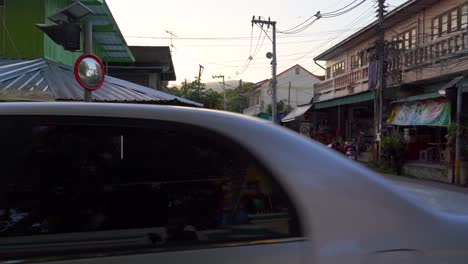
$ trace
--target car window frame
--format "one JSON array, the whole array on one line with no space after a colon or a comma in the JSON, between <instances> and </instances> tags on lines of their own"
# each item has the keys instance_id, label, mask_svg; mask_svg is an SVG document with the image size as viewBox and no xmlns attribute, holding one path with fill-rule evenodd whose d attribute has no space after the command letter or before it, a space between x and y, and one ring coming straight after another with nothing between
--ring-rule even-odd
<instances>
[{"instance_id":1,"label":"car window frame","mask_svg":"<svg viewBox=\"0 0 468 264\"><path fill-rule=\"evenodd\" d=\"M199 130L200 134L208 133L226 141L233 147L237 148L236 152L239 152L254 159L259 168L265 172L271 180L278 184L284 193L297 220L299 235L279 238L273 238L267 237L264 239L259 238L254 240L227 241L217 242L205 242L182 245L171 245L167 247L162 246L151 249L147 248L143 249L135 249L122 251L116 250L92 253L86 252L69 256L65 254L59 254L47 257L47 259L60 260L78 259L88 257L98 257L127 255L170 252L179 251L237 247L286 243L301 242L306 241L304 227L300 217L301 213L298 211L298 207L289 191L284 188L277 176L266 167L261 160L239 142L231 137L201 126L181 122L142 118L87 116L45 115L35 115L31 116L25 115L0 115L0 122L10 119L16 120L24 118L33 125L78 125L112 127L139 128L154 129L163 129L168 126L173 129L176 127L184 127L184 129L190 129ZM8 237L4 238L0 238L0 248L3 243ZM28 261L37 261L39 258L29 258ZM104 232L124 231L118 229ZM97 232L82 232L83 235ZM21 237L9 237L15 239L21 240ZM146 229L156 229L159 227L145 228ZM31 236L25 236L26 239ZM58 234L64 236L65 234Z\"/></svg>"}]
</instances>

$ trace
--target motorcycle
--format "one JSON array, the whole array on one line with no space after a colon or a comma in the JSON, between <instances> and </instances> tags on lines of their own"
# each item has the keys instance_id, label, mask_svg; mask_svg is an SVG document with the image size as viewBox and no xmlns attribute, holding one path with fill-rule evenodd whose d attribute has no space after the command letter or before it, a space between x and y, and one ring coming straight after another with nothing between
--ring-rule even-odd
<instances>
[{"instance_id":1,"label":"motorcycle","mask_svg":"<svg viewBox=\"0 0 468 264\"><path fill-rule=\"evenodd\" d=\"M346 142L345 145L345 154L348 159L355 160L357 159L356 150L355 146L351 143L350 142Z\"/></svg>"}]
</instances>

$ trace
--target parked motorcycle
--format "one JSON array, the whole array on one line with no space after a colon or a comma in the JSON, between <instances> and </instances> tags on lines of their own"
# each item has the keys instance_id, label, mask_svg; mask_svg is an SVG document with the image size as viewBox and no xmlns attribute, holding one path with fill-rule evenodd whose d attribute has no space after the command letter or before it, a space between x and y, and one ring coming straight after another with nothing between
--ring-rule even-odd
<instances>
[{"instance_id":1,"label":"parked motorcycle","mask_svg":"<svg viewBox=\"0 0 468 264\"><path fill-rule=\"evenodd\" d=\"M345 154L348 159L355 160L357 159L356 151L356 147L350 142L346 142L345 145Z\"/></svg>"}]
</instances>

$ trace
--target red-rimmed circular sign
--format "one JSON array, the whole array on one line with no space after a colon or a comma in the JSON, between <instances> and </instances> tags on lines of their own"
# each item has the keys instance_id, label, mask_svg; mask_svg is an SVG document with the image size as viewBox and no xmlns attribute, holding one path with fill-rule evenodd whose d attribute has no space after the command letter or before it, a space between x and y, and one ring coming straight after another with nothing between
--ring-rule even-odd
<instances>
[{"instance_id":1,"label":"red-rimmed circular sign","mask_svg":"<svg viewBox=\"0 0 468 264\"><path fill-rule=\"evenodd\" d=\"M97 56L90 54L82 54L76 61L74 67L74 72L75 78L80 85L85 89L91 91L95 91L99 89L102 85L104 81L105 73L104 66L101 60Z\"/></svg>"}]
</instances>

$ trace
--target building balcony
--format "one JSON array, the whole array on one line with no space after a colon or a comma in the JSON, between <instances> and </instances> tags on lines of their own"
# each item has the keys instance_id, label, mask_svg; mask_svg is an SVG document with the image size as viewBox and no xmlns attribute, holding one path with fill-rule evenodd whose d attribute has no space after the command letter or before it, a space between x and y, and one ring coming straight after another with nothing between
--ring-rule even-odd
<instances>
[{"instance_id":1,"label":"building balcony","mask_svg":"<svg viewBox=\"0 0 468 264\"><path fill-rule=\"evenodd\" d=\"M468 62L468 31L457 31L426 42L413 48L402 51L394 50L389 52L387 59L388 64L387 69L387 85L396 85L404 83L410 83L430 79L461 72L466 70L466 62ZM333 78L315 84L314 101L319 102L363 92L368 90L368 81L369 75L368 64L366 66L338 75Z\"/></svg>"},{"instance_id":2,"label":"building balcony","mask_svg":"<svg viewBox=\"0 0 468 264\"><path fill-rule=\"evenodd\" d=\"M458 59L467 55L467 36L468 32L464 30L462 31L454 32L432 40L430 40L418 46L389 56L388 61L388 68L389 72L409 72L420 69L433 69L436 64L443 68L439 62L452 60L454 62ZM403 74L401 82L410 82L435 77L453 72L459 71L458 67L445 67L443 72L437 72L437 76L433 76L430 74L424 74L425 76L418 77L417 79L411 78L405 78L405 74Z\"/></svg>"},{"instance_id":3,"label":"building balcony","mask_svg":"<svg viewBox=\"0 0 468 264\"><path fill-rule=\"evenodd\" d=\"M261 105L259 104L257 105L255 105L250 107L243 110L243 114L251 116L255 116L261 113Z\"/></svg>"},{"instance_id":4,"label":"building balcony","mask_svg":"<svg viewBox=\"0 0 468 264\"><path fill-rule=\"evenodd\" d=\"M369 70L367 65L362 67L354 69L350 72L341 74L334 77L334 78L323 81L314 85L314 101L316 102L325 101L331 99L350 95L368 90L367 84L369 76Z\"/></svg>"}]
</instances>

